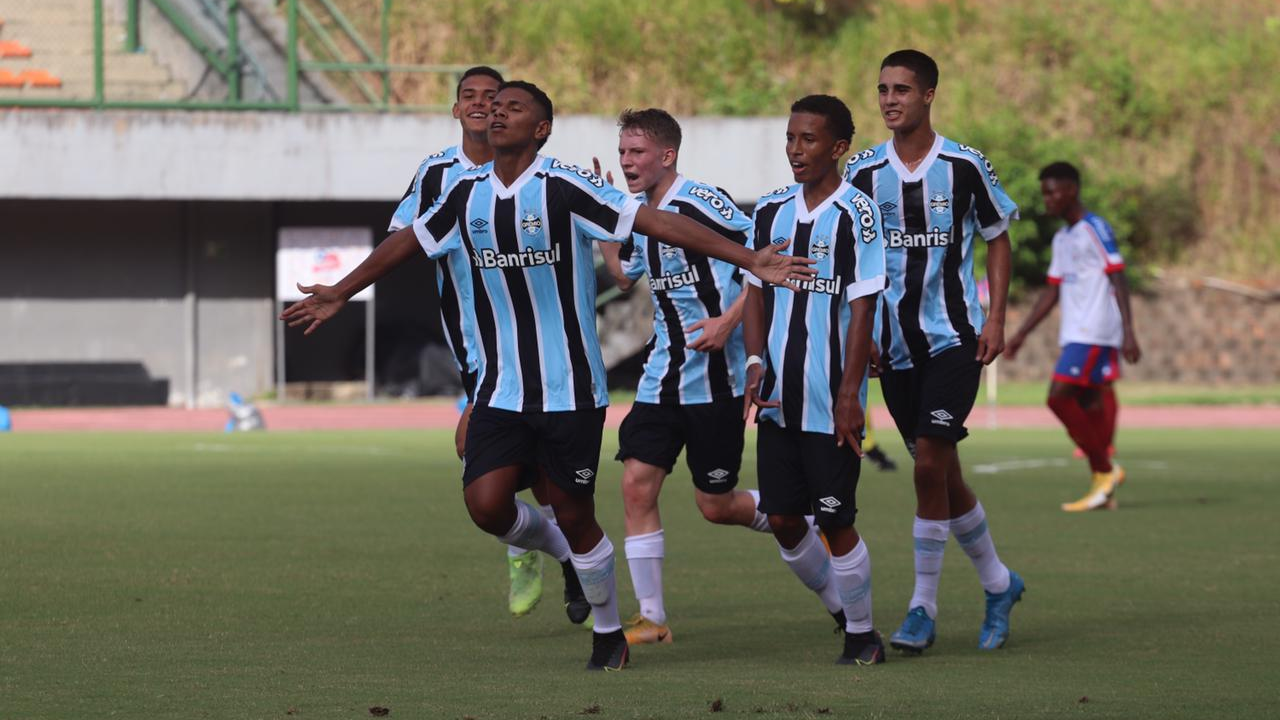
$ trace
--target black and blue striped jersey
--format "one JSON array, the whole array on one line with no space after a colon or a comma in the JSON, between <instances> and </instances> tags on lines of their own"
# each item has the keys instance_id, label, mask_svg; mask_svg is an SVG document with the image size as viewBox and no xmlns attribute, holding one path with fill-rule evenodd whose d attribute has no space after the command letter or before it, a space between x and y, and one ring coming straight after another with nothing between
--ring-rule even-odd
<instances>
[{"instance_id":1,"label":"black and blue striped jersey","mask_svg":"<svg viewBox=\"0 0 1280 720\"><path fill-rule=\"evenodd\" d=\"M629 238L639 202L608 185L594 173L540 155L509 188L494 174L492 163L461 174L413 225L420 243L433 259L460 254L470 264L480 367L475 401L477 405L519 412L581 410L608 405L606 378L596 330L596 279L591 240L622 242Z\"/></svg>"},{"instance_id":2,"label":"black and blue striped jersey","mask_svg":"<svg viewBox=\"0 0 1280 720\"><path fill-rule=\"evenodd\" d=\"M1018 208L1004 191L990 162L980 151L939 136L915 171L908 171L895 152L892 140L854 155L846 164L845 179L876 201L884 221L887 284L876 319L876 337L884 361L891 369L904 369L964 342L975 341L986 320L980 304L973 269L973 239L976 234L989 241L1006 231L1010 221L1018 217Z\"/></svg>"},{"instance_id":3,"label":"black and blue striped jersey","mask_svg":"<svg viewBox=\"0 0 1280 720\"><path fill-rule=\"evenodd\" d=\"M767 327L764 377L760 395L764 400L781 402L781 408L763 408L757 416L788 428L834 435L834 410L843 373L851 301L881 292L885 286L885 256L880 211L867 195L843 181L832 195L810 211L805 203L802 184L783 188L759 200L753 220L753 242L756 249L792 240L784 253L816 259L817 277L797 282L800 293L778 285L763 286L760 280L749 275L748 281L762 289ZM866 384L864 379L859 398L864 406Z\"/></svg>"},{"instance_id":4,"label":"black and blue striped jersey","mask_svg":"<svg viewBox=\"0 0 1280 720\"><path fill-rule=\"evenodd\" d=\"M686 338L684 328L698 321L725 314L741 294L741 272L731 264L670 245L637 233L621 252L623 273L634 281L647 273L654 309L654 332L646 345L643 372L635 399L640 402L660 404L700 404L743 395L745 357L741 326L734 330L722 350L704 353L686 347L697 335ZM737 244L747 245L751 221L722 190L677 176L665 196L654 206L662 210L678 213L698 222Z\"/></svg>"},{"instance_id":5,"label":"black and blue striped jersey","mask_svg":"<svg viewBox=\"0 0 1280 720\"><path fill-rule=\"evenodd\" d=\"M474 346L475 322L472 307L472 291L470 274L465 258L459 255L451 255L436 262L436 276L440 302L440 316L445 338L453 354L460 372L468 373L478 371L478 355ZM454 146L428 156L420 164L390 222L388 230L394 232L411 225L414 219L431 207L443 190L464 172L475 169L477 165L468 159L460 146Z\"/></svg>"}]
</instances>

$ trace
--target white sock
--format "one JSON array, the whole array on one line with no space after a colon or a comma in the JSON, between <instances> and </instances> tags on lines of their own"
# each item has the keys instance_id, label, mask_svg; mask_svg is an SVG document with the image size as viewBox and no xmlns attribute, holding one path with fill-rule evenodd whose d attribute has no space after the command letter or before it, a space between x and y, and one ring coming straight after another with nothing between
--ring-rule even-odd
<instances>
[{"instance_id":1,"label":"white sock","mask_svg":"<svg viewBox=\"0 0 1280 720\"><path fill-rule=\"evenodd\" d=\"M568 559L570 553L568 543L558 526L548 521L529 505L517 499L515 501L517 509L516 521L506 534L498 538L502 543L526 550L540 550L555 558L559 563Z\"/></svg>"},{"instance_id":2,"label":"white sock","mask_svg":"<svg viewBox=\"0 0 1280 720\"><path fill-rule=\"evenodd\" d=\"M950 529L972 562L978 573L981 584L988 593L1002 593L1008 589L1010 580L1009 570L999 559L988 528L983 507L979 501L971 511L950 521Z\"/></svg>"},{"instance_id":3,"label":"white sock","mask_svg":"<svg viewBox=\"0 0 1280 720\"><path fill-rule=\"evenodd\" d=\"M835 613L841 610L842 606L836 586L831 580L831 568L830 557L822 543L818 538L815 530L811 530L795 548L789 550L779 545L781 557L805 586L812 590L818 595L829 612Z\"/></svg>"},{"instance_id":4,"label":"white sock","mask_svg":"<svg viewBox=\"0 0 1280 720\"><path fill-rule=\"evenodd\" d=\"M744 491L752 496L756 508L754 517L749 527L753 530L766 533L773 533L768 521L768 517L758 510L760 499L759 491L754 489Z\"/></svg>"},{"instance_id":5,"label":"white sock","mask_svg":"<svg viewBox=\"0 0 1280 720\"><path fill-rule=\"evenodd\" d=\"M606 534L596 547L584 554L571 553L572 563L577 573L586 598L591 605L594 618L594 633L607 633L622 629L617 604L615 570L614 548Z\"/></svg>"},{"instance_id":6,"label":"white sock","mask_svg":"<svg viewBox=\"0 0 1280 720\"><path fill-rule=\"evenodd\" d=\"M652 533L626 537L624 545L625 553L641 615L658 625L665 624L666 614L663 595L662 572L664 553L664 534L662 529Z\"/></svg>"},{"instance_id":7,"label":"white sock","mask_svg":"<svg viewBox=\"0 0 1280 720\"><path fill-rule=\"evenodd\" d=\"M558 526L552 506L548 505L539 505L537 508L539 514L552 524ZM508 545L508 556L515 557L531 552L513 545ZM568 557L558 559L559 562L564 562Z\"/></svg>"},{"instance_id":8,"label":"white sock","mask_svg":"<svg viewBox=\"0 0 1280 720\"><path fill-rule=\"evenodd\" d=\"M943 520L927 520L916 516L913 527L915 574L915 588L908 608L923 607L930 618L936 618L938 586L950 524Z\"/></svg>"},{"instance_id":9,"label":"white sock","mask_svg":"<svg viewBox=\"0 0 1280 720\"><path fill-rule=\"evenodd\" d=\"M846 631L850 633L870 632L873 628L872 622L871 569L870 557L865 542L861 540L847 555L830 557L834 579L846 617Z\"/></svg>"}]
</instances>

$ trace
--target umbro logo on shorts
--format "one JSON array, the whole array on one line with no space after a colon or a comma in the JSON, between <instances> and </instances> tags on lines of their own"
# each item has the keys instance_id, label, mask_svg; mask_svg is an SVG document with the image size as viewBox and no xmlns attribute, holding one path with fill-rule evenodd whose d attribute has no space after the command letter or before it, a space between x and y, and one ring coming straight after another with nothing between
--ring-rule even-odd
<instances>
[{"instance_id":1,"label":"umbro logo on shorts","mask_svg":"<svg viewBox=\"0 0 1280 720\"><path fill-rule=\"evenodd\" d=\"M832 496L819 499L818 502L824 507L820 507L818 510L829 513L837 513L836 508L840 506L841 502Z\"/></svg>"},{"instance_id":2,"label":"umbro logo on shorts","mask_svg":"<svg viewBox=\"0 0 1280 720\"><path fill-rule=\"evenodd\" d=\"M723 483L730 473L724 469L716 469L707 473L708 477L711 478L712 483Z\"/></svg>"},{"instance_id":3,"label":"umbro logo on shorts","mask_svg":"<svg viewBox=\"0 0 1280 720\"><path fill-rule=\"evenodd\" d=\"M945 410L940 409L931 412L930 415L934 418L933 423L934 424L945 426L950 426L950 421L955 418Z\"/></svg>"},{"instance_id":4,"label":"umbro logo on shorts","mask_svg":"<svg viewBox=\"0 0 1280 720\"><path fill-rule=\"evenodd\" d=\"M574 481L580 484L588 484L594 475L594 471L589 468L584 468L575 472L577 479Z\"/></svg>"}]
</instances>

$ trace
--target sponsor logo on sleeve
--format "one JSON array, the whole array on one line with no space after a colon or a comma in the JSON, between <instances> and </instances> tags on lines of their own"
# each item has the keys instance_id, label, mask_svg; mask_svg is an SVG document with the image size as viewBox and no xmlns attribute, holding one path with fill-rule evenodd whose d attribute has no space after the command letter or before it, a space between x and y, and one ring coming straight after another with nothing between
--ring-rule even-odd
<instances>
[{"instance_id":1,"label":"sponsor logo on sleeve","mask_svg":"<svg viewBox=\"0 0 1280 720\"><path fill-rule=\"evenodd\" d=\"M695 186L688 192L691 196L696 197L702 200L727 221L732 220L734 216L734 210L731 204L727 202L722 198L711 188L704 186Z\"/></svg>"},{"instance_id":2,"label":"sponsor logo on sleeve","mask_svg":"<svg viewBox=\"0 0 1280 720\"><path fill-rule=\"evenodd\" d=\"M854 195L852 203L858 215L857 220L861 232L862 242L867 243L872 242L878 238L879 231L876 226L876 221L872 203L865 194L859 193Z\"/></svg>"},{"instance_id":3,"label":"sponsor logo on sleeve","mask_svg":"<svg viewBox=\"0 0 1280 720\"><path fill-rule=\"evenodd\" d=\"M571 164L563 163L558 160L552 160L551 168L563 170L574 174L587 181L592 185L598 188L603 188L605 183L601 177L590 171Z\"/></svg>"},{"instance_id":4,"label":"sponsor logo on sleeve","mask_svg":"<svg viewBox=\"0 0 1280 720\"><path fill-rule=\"evenodd\" d=\"M990 181L994 186L998 186L1000 182L993 166L983 153L975 148L959 143L958 147L961 151L969 153L979 159L982 163Z\"/></svg>"}]
</instances>

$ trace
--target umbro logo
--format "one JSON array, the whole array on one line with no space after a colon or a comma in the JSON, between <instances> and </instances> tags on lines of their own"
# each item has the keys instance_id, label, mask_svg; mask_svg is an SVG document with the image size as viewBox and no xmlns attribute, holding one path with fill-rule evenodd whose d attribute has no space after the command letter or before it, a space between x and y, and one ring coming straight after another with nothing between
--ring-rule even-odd
<instances>
[{"instance_id":1,"label":"umbro logo","mask_svg":"<svg viewBox=\"0 0 1280 720\"><path fill-rule=\"evenodd\" d=\"M819 499L818 501L823 507L818 508L820 511L830 513L837 513L836 509L842 504L839 500L832 496Z\"/></svg>"},{"instance_id":2,"label":"umbro logo","mask_svg":"<svg viewBox=\"0 0 1280 720\"><path fill-rule=\"evenodd\" d=\"M594 475L594 471L588 467L575 471L576 481L579 484L589 484Z\"/></svg>"},{"instance_id":3,"label":"umbro logo","mask_svg":"<svg viewBox=\"0 0 1280 720\"><path fill-rule=\"evenodd\" d=\"M950 426L950 421L955 418L945 410L940 409L931 412L930 415L934 418L931 423L944 426Z\"/></svg>"},{"instance_id":4,"label":"umbro logo","mask_svg":"<svg viewBox=\"0 0 1280 720\"><path fill-rule=\"evenodd\" d=\"M469 223L476 233L487 232L488 221L482 218L476 218Z\"/></svg>"},{"instance_id":5,"label":"umbro logo","mask_svg":"<svg viewBox=\"0 0 1280 720\"><path fill-rule=\"evenodd\" d=\"M897 208L897 204L891 201L885 201L887 202L880 203L879 206L883 214L889 214L895 211Z\"/></svg>"},{"instance_id":6,"label":"umbro logo","mask_svg":"<svg viewBox=\"0 0 1280 720\"><path fill-rule=\"evenodd\" d=\"M783 244L787 242L788 238L784 237L776 237L770 242L774 245L779 245Z\"/></svg>"},{"instance_id":7,"label":"umbro logo","mask_svg":"<svg viewBox=\"0 0 1280 720\"><path fill-rule=\"evenodd\" d=\"M724 469L716 469L707 473L708 476L713 484L724 482L730 474L730 472Z\"/></svg>"}]
</instances>

